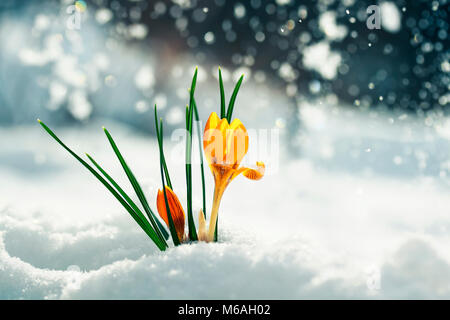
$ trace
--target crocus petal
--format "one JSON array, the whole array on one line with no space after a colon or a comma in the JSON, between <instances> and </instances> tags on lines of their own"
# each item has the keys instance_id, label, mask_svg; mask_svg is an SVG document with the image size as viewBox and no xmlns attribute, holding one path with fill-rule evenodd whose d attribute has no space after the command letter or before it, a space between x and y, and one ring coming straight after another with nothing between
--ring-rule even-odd
<instances>
[{"instance_id":1,"label":"crocus petal","mask_svg":"<svg viewBox=\"0 0 450 320\"><path fill-rule=\"evenodd\" d=\"M205 144L205 142L210 140L208 135L207 135L209 130L212 129L217 129L218 126L220 122L220 118L218 116L215 112L212 112L207 121L205 126L204 133L204 147L206 147Z\"/></svg>"},{"instance_id":2,"label":"crocus petal","mask_svg":"<svg viewBox=\"0 0 450 320\"><path fill-rule=\"evenodd\" d=\"M221 145L222 149L219 149L220 145L217 145L216 156L217 160L219 164L226 164L226 160L227 142L227 133L229 130L229 126L228 122L226 118L222 118L224 119L221 119L219 124L217 128L220 131L221 135L222 143Z\"/></svg>"},{"instance_id":3,"label":"crocus petal","mask_svg":"<svg viewBox=\"0 0 450 320\"><path fill-rule=\"evenodd\" d=\"M174 192L167 186L165 186L167 200L170 211L179 240L183 241L184 237L185 219L185 215L181 204L178 198ZM166 223L169 228L170 228L166 207L164 193L162 190L158 190L157 199L157 209L160 216Z\"/></svg>"},{"instance_id":4,"label":"crocus petal","mask_svg":"<svg viewBox=\"0 0 450 320\"><path fill-rule=\"evenodd\" d=\"M236 170L231 179L231 180L235 178L240 174L242 173L245 177L251 180L259 180L264 176L265 170L265 166L263 162L257 162L256 164L256 168L241 167L237 170Z\"/></svg>"},{"instance_id":5,"label":"crocus petal","mask_svg":"<svg viewBox=\"0 0 450 320\"><path fill-rule=\"evenodd\" d=\"M206 241L207 239L206 226L206 222L204 214L202 209L200 209L199 215L198 234L198 240L201 241Z\"/></svg>"},{"instance_id":6,"label":"crocus petal","mask_svg":"<svg viewBox=\"0 0 450 320\"><path fill-rule=\"evenodd\" d=\"M220 162L224 155L224 151L225 145L222 133L219 128L221 120L214 111L210 116L205 126L203 138L203 146L206 158L210 166L214 163Z\"/></svg>"},{"instance_id":7,"label":"crocus petal","mask_svg":"<svg viewBox=\"0 0 450 320\"><path fill-rule=\"evenodd\" d=\"M226 134L226 158L227 164L234 166L234 168L237 168L248 150L249 143L249 139L247 131L245 127L239 119L234 119L231 124L230 124Z\"/></svg>"}]
</instances>

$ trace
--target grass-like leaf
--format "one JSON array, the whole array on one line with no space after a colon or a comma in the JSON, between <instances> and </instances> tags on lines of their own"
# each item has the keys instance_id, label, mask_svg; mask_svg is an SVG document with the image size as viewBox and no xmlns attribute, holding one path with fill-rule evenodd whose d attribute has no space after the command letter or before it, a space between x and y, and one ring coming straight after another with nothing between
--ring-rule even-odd
<instances>
[{"instance_id":1,"label":"grass-like leaf","mask_svg":"<svg viewBox=\"0 0 450 320\"><path fill-rule=\"evenodd\" d=\"M216 220L216 226L214 236L214 242L217 242L218 240L218 217Z\"/></svg>"},{"instance_id":2,"label":"grass-like leaf","mask_svg":"<svg viewBox=\"0 0 450 320\"><path fill-rule=\"evenodd\" d=\"M158 122L157 107L155 103L154 117L155 119L155 126L157 137L159 150L160 160L160 166L163 192L164 196L166 209L168 217L169 225L169 230L171 234L173 242L175 246L179 245L181 242L177 234L168 202L165 187L166 183L172 190L174 190L170 181L170 177L166 163L163 148L163 124L161 119L159 127Z\"/></svg>"},{"instance_id":3,"label":"grass-like leaf","mask_svg":"<svg viewBox=\"0 0 450 320\"><path fill-rule=\"evenodd\" d=\"M161 120L160 127L156 126L158 142L160 155L160 172L162 181L162 185L165 203L169 224L169 228L172 238L174 245L176 246L180 245L181 242L179 238L174 224L172 214L168 202L167 193L165 187L165 176L163 166L164 168L164 164L163 158L164 160L163 144L162 139L163 141L163 124Z\"/></svg>"},{"instance_id":4,"label":"grass-like leaf","mask_svg":"<svg viewBox=\"0 0 450 320\"><path fill-rule=\"evenodd\" d=\"M192 209L192 168L191 162L192 144L192 129L194 102L194 95L196 84L198 69L196 67L192 81L190 91L190 97L189 104L187 121L186 126L187 133L186 144L186 174L187 196L187 211L188 221L189 237L192 242L198 240L194 221Z\"/></svg>"},{"instance_id":5,"label":"grass-like leaf","mask_svg":"<svg viewBox=\"0 0 450 320\"><path fill-rule=\"evenodd\" d=\"M143 215L140 216L122 197L100 174L85 161L81 158L58 138L49 127L46 126L42 121L38 119L38 121L48 134L56 141L77 160L97 178L112 194L121 204L144 231L161 251L163 251L166 249L167 245L162 242L156 232L148 222Z\"/></svg>"},{"instance_id":6,"label":"grass-like leaf","mask_svg":"<svg viewBox=\"0 0 450 320\"><path fill-rule=\"evenodd\" d=\"M134 202L127 194L117 183L96 161L88 154L86 152L86 155L88 158L94 165L103 175L115 188L121 195L125 200L133 209L138 215L140 219L144 221L149 225L148 220L147 220L142 212L139 208Z\"/></svg>"},{"instance_id":7,"label":"grass-like leaf","mask_svg":"<svg viewBox=\"0 0 450 320\"><path fill-rule=\"evenodd\" d=\"M162 126L161 129L161 133L158 124L158 120L157 107L155 103L154 112L155 124L155 128L156 130L158 143L160 151L163 149L163 145ZM162 162L166 181L167 185L173 190L172 184L171 181L166 162L165 157L163 152L162 154Z\"/></svg>"},{"instance_id":8,"label":"grass-like leaf","mask_svg":"<svg viewBox=\"0 0 450 320\"><path fill-rule=\"evenodd\" d=\"M234 108L235 101L241 85L243 80L244 75L241 75L235 87L229 102L227 113L227 119L230 124L231 122L232 116Z\"/></svg>"},{"instance_id":9,"label":"grass-like leaf","mask_svg":"<svg viewBox=\"0 0 450 320\"><path fill-rule=\"evenodd\" d=\"M202 147L202 131L201 131L199 115L195 99L193 99L194 113L196 121L197 127L197 132L199 148L200 166L201 172L202 188L203 210L204 215L206 220L206 203L205 184L204 165Z\"/></svg>"},{"instance_id":10,"label":"grass-like leaf","mask_svg":"<svg viewBox=\"0 0 450 320\"><path fill-rule=\"evenodd\" d=\"M144 194L138 182L119 150L115 142L110 134L106 128L103 129L110 143L112 148L115 153L136 193L153 227L156 231L162 242L167 245L165 239L168 239L168 234L164 227L157 218L154 214L150 207Z\"/></svg>"},{"instance_id":11,"label":"grass-like leaf","mask_svg":"<svg viewBox=\"0 0 450 320\"><path fill-rule=\"evenodd\" d=\"M225 95L223 81L222 76L221 69L219 66L219 83L221 102L221 119L225 118L226 116L226 112L225 107L226 109L225 102Z\"/></svg>"}]
</instances>

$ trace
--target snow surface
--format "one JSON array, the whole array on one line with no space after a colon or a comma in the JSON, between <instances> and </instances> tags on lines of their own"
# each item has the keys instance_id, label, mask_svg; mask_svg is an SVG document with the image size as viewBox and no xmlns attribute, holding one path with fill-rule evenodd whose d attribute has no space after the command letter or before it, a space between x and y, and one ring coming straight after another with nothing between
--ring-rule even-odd
<instances>
[{"instance_id":1,"label":"snow surface","mask_svg":"<svg viewBox=\"0 0 450 320\"><path fill-rule=\"evenodd\" d=\"M221 243L186 245L161 253L113 198L92 176L64 151L37 125L1 129L0 176L0 299L148 299L341 298L450 298L449 171L448 161L450 141L437 130L405 115L383 115L315 104L304 105L300 109L302 128L298 135L298 146L280 144L280 167L257 183L240 177L232 182L223 199L219 216ZM143 185L152 205L160 183L156 141L115 123L102 123L84 128L54 129L61 138L81 154L86 151L111 172L123 186L128 184L100 128L105 124ZM184 166L171 158L169 164L175 191L184 199ZM196 213L202 204L198 188L194 196ZM213 189L211 176L207 171L208 191ZM173 145L168 141L164 144L169 152ZM207 203L210 209L211 191Z\"/></svg>"}]
</instances>

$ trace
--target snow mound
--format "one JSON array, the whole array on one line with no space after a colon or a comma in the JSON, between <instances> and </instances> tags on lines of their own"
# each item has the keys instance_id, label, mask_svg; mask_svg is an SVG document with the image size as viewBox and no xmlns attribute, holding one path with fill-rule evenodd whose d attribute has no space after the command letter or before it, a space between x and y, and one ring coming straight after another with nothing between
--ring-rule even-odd
<instances>
[{"instance_id":1,"label":"snow mound","mask_svg":"<svg viewBox=\"0 0 450 320\"><path fill-rule=\"evenodd\" d=\"M232 233L225 229L223 242L215 244L191 244L172 248L161 254L140 232L119 228L121 221L107 224L103 227L93 226L84 230L54 230L43 225L26 223L4 214L0 222L0 299L7 299L228 299L259 298L263 299L284 298L339 297L345 291L351 298L353 290L344 290L345 282L336 279L324 280L314 268L315 258L308 245L301 239L294 239L288 244L275 243L270 246L263 245L241 233Z\"/></svg>"},{"instance_id":2,"label":"snow mound","mask_svg":"<svg viewBox=\"0 0 450 320\"><path fill-rule=\"evenodd\" d=\"M42 225L23 224L8 215L3 215L0 224L0 299L251 299L364 298L445 298L450 295L450 265L436 253L425 240L412 239L403 244L383 265L378 280L376 272L368 271L365 279L361 273L349 277L336 270L330 272L330 264L320 263L321 259L306 241L298 237L269 245L260 242L239 232L232 232L226 227L222 242L215 244L196 243L168 249L165 253L160 252L139 232L118 228L121 222L106 224L102 231L97 225L85 230L67 230L63 232L49 229ZM334 266L340 264L335 260Z\"/></svg>"},{"instance_id":3,"label":"snow mound","mask_svg":"<svg viewBox=\"0 0 450 320\"><path fill-rule=\"evenodd\" d=\"M327 298L450 298L449 218L448 141L435 129L402 115L395 119L315 105L303 105L300 114L304 126L301 158L281 153L279 169L257 183L237 178L227 191L221 204L220 243L186 245L161 253L113 198L97 181L38 128L28 127L0 132L9 137L3 143L0 158L0 180L9 182L0 187L0 299L166 299ZM140 181L152 205L160 182L155 176L159 169L156 140L113 124L107 124ZM57 134L77 151L94 151L93 156L130 192L130 186L99 129L60 129ZM173 183L180 198L184 199L184 166L168 157ZM194 198L194 213L201 207L201 196ZM212 176L206 174L208 190L212 189ZM165 148L172 151L173 144L169 140ZM26 139L35 135L40 139ZM198 189L200 181L193 181ZM209 194L207 206L212 202Z\"/></svg>"}]
</instances>

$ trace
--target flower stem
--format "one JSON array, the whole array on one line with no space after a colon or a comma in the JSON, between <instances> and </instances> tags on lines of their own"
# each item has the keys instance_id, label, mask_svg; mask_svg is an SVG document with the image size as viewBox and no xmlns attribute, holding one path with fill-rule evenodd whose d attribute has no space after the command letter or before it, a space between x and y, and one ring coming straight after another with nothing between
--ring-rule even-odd
<instances>
[{"instance_id":1,"label":"flower stem","mask_svg":"<svg viewBox=\"0 0 450 320\"><path fill-rule=\"evenodd\" d=\"M212 209L210 219L208 234L208 241L213 241L214 239L214 235L216 227L217 220L220 203L225 187L219 184L216 184L214 192L214 195Z\"/></svg>"}]
</instances>

